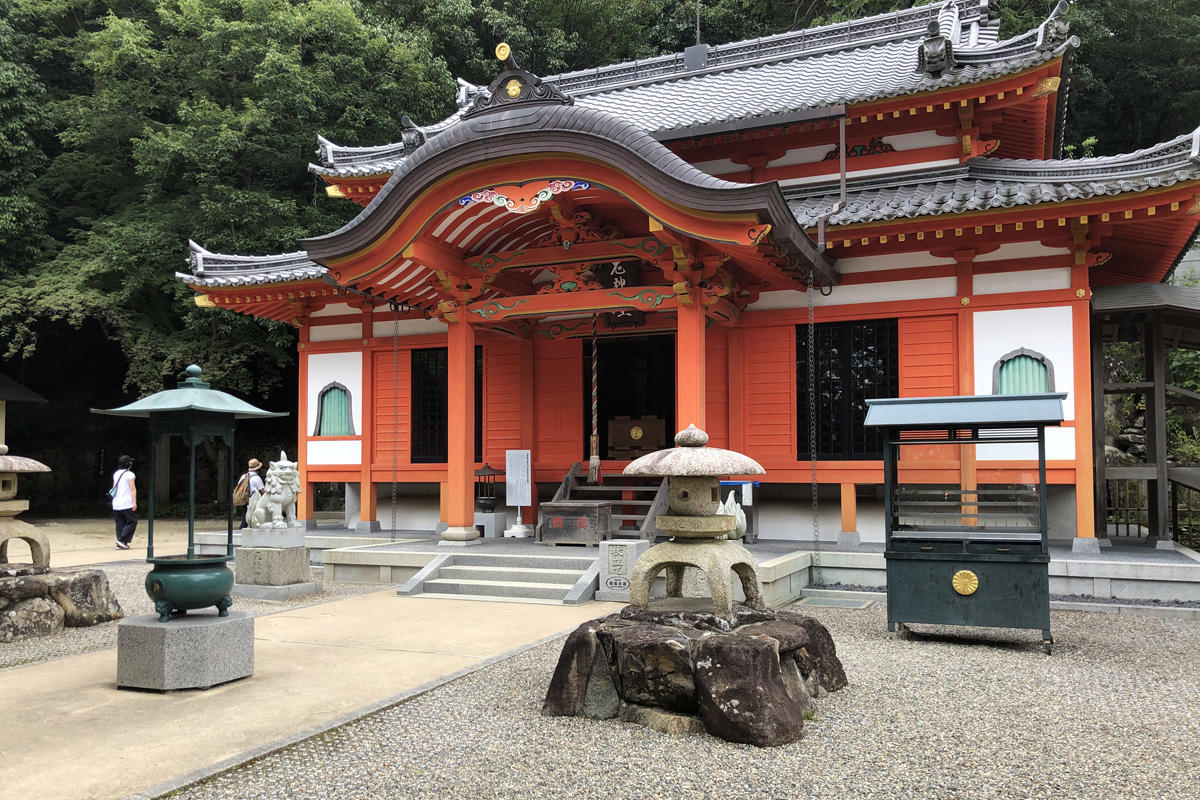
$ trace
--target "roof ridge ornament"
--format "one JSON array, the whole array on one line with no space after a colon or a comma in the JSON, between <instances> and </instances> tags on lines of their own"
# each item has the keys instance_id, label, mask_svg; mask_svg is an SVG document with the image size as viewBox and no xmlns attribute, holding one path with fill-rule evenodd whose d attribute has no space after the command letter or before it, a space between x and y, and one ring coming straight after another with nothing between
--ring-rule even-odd
<instances>
[{"instance_id":1,"label":"roof ridge ornament","mask_svg":"<svg viewBox=\"0 0 1200 800\"><path fill-rule=\"evenodd\" d=\"M1039 27L1038 38L1035 46L1038 51L1051 51L1067 41L1070 35L1070 22L1064 18L1070 7L1066 0L1060 0L1054 8L1045 22Z\"/></svg>"},{"instance_id":2,"label":"roof ridge ornament","mask_svg":"<svg viewBox=\"0 0 1200 800\"><path fill-rule=\"evenodd\" d=\"M934 78L939 78L943 71L953 69L957 64L953 50L952 31L950 36L943 34L939 20L935 19L928 23L928 35L922 42L918 50L918 60L916 72L923 72Z\"/></svg>"},{"instance_id":3,"label":"roof ridge ornament","mask_svg":"<svg viewBox=\"0 0 1200 800\"><path fill-rule=\"evenodd\" d=\"M574 104L574 99L561 91L555 84L543 82L540 77L519 67L513 58L510 45L502 42L496 48L495 55L506 67L489 85L486 90L475 97L469 109L462 114L464 119L487 113L504 110L510 106L520 103L569 106Z\"/></svg>"}]
</instances>

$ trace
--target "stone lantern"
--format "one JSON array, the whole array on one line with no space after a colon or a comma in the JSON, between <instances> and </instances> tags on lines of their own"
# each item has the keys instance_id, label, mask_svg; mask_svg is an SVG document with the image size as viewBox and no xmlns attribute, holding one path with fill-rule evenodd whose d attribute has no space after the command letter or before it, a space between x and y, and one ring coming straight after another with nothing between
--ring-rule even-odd
<instances>
[{"instance_id":1,"label":"stone lantern","mask_svg":"<svg viewBox=\"0 0 1200 800\"><path fill-rule=\"evenodd\" d=\"M650 605L650 586L659 573L666 570L667 598L682 598L684 569L689 565L700 569L708 580L713 602L713 613L727 619L733 616L733 603L729 579L730 569L740 578L748 607L763 608L761 589L753 556L739 543L724 538L735 529L736 521L732 515L718 514L721 475L764 475L764 469L753 459L733 451L706 447L709 436L692 425L675 436L676 448L654 452L636 459L625 468L624 475L669 476L669 512L656 517L657 529L673 537L670 541L651 547L635 562L630 580L630 604L647 609Z\"/></svg>"}]
</instances>

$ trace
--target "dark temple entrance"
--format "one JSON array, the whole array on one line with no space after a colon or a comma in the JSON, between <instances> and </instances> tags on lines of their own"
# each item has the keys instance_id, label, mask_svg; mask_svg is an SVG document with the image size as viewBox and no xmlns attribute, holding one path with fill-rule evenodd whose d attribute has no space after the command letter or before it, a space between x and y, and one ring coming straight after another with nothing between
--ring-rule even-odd
<instances>
[{"instance_id":1,"label":"dark temple entrance","mask_svg":"<svg viewBox=\"0 0 1200 800\"><path fill-rule=\"evenodd\" d=\"M641 452L649 452L663 446L673 446L675 399L675 342L673 333L650 335L598 339L598 380L599 452L603 460L625 460L631 457L630 450L639 447ZM583 346L584 366L584 455L590 455L592 378L591 363L592 343L586 339ZM656 429L664 431L664 444L656 445L650 439ZM640 438L629 437L629 429L641 428ZM615 435L610 443L609 421L615 421ZM629 422L619 418L633 418Z\"/></svg>"}]
</instances>

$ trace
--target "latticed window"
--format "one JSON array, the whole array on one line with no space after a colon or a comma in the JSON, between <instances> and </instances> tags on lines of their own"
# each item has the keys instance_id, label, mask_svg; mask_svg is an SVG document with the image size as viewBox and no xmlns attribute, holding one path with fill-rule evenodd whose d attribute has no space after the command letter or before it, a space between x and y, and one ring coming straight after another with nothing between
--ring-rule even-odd
<instances>
[{"instance_id":1,"label":"latticed window","mask_svg":"<svg viewBox=\"0 0 1200 800\"><path fill-rule=\"evenodd\" d=\"M412 403L411 408L411 462L416 463L443 463L447 461L448 449L448 352L446 348L413 349L411 356ZM475 382L474 403L475 409L474 458L477 462L482 460L482 419L483 399L482 346L475 348Z\"/></svg>"},{"instance_id":2,"label":"latticed window","mask_svg":"<svg viewBox=\"0 0 1200 800\"><path fill-rule=\"evenodd\" d=\"M315 436L351 436L355 434L352 419L350 393L343 385L332 383L324 388L319 396L317 422Z\"/></svg>"},{"instance_id":3,"label":"latticed window","mask_svg":"<svg viewBox=\"0 0 1200 800\"><path fill-rule=\"evenodd\" d=\"M816 458L841 460L881 458L883 450L882 430L863 428L867 410L866 399L897 397L899 392L898 345L898 327L896 319L820 323L814 326L815 375L811 394L816 408ZM798 460L809 460L811 451L809 433L810 390L808 384L809 343L807 325L798 325L797 330L797 396Z\"/></svg>"},{"instance_id":4,"label":"latticed window","mask_svg":"<svg viewBox=\"0 0 1200 800\"><path fill-rule=\"evenodd\" d=\"M1052 365L1045 356L1037 352L1021 348L1002 357L996 364L993 380L993 394L1001 395L1046 393L1054 391L1054 385Z\"/></svg>"}]
</instances>

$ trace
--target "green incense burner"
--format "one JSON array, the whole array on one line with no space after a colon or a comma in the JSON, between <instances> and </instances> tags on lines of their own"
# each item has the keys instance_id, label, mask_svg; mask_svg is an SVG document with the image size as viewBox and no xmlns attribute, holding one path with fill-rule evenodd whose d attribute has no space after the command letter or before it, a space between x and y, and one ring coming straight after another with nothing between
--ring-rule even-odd
<instances>
[{"instance_id":1,"label":"green incense burner","mask_svg":"<svg viewBox=\"0 0 1200 800\"><path fill-rule=\"evenodd\" d=\"M219 616L226 617L232 602L231 593L234 583L234 572L227 566L228 556L168 557L148 559L155 566L147 575L145 583L146 591L153 602L160 622L167 622L172 614L184 614L189 610L216 606Z\"/></svg>"}]
</instances>

